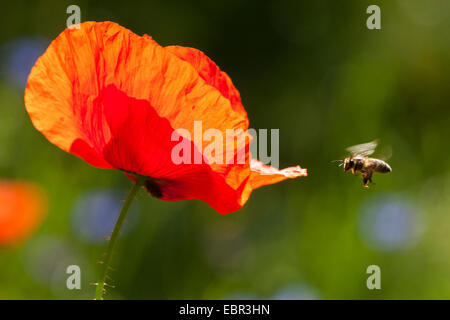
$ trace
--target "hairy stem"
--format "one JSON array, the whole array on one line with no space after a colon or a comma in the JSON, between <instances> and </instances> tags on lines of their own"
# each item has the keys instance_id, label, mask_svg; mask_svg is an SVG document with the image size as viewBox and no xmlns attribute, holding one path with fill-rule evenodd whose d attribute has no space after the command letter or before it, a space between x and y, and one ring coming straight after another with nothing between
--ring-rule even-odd
<instances>
[{"instance_id":1,"label":"hairy stem","mask_svg":"<svg viewBox=\"0 0 450 320\"><path fill-rule=\"evenodd\" d=\"M111 237L108 246L105 258L103 262L103 270L100 278L97 284L95 295L95 300L102 300L103 298L105 283L108 271L112 258L113 251L121 230L124 223L127 215L132 203L136 196L139 190L145 183L146 177L142 176L138 176L136 181L125 203L117 220Z\"/></svg>"}]
</instances>

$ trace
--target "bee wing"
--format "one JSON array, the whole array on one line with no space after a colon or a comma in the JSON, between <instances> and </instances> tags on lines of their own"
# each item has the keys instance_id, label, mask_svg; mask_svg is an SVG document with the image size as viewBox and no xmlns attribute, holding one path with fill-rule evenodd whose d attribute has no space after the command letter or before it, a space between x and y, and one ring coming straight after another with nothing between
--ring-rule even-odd
<instances>
[{"instance_id":1,"label":"bee wing","mask_svg":"<svg viewBox=\"0 0 450 320\"><path fill-rule=\"evenodd\" d=\"M355 156L357 155L361 156L366 157L374 153L376 147L378 143L378 140L374 140L374 141L349 147L346 150Z\"/></svg>"},{"instance_id":2,"label":"bee wing","mask_svg":"<svg viewBox=\"0 0 450 320\"><path fill-rule=\"evenodd\" d=\"M380 154L379 160L380 159L386 161L392 156L392 148L393 147L389 146L385 148L384 148Z\"/></svg>"}]
</instances>

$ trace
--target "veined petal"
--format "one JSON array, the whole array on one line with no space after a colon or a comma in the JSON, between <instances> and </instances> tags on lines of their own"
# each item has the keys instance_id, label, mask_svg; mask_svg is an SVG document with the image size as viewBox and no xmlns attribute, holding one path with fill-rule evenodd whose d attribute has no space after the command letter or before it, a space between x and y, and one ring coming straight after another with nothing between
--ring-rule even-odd
<instances>
[{"instance_id":1,"label":"veined petal","mask_svg":"<svg viewBox=\"0 0 450 320\"><path fill-rule=\"evenodd\" d=\"M245 115L246 113L241 101L240 94L233 84L229 76L224 72L207 56L201 51L194 48L178 46L169 46L165 49L174 54L181 59L191 64L205 82L218 90L223 96L229 100L234 110L235 110ZM247 122L247 129L248 127L248 120Z\"/></svg>"},{"instance_id":2,"label":"veined petal","mask_svg":"<svg viewBox=\"0 0 450 320\"><path fill-rule=\"evenodd\" d=\"M259 161L255 159L251 159L250 167L251 171L250 182L252 189L255 189L265 185L273 184L287 179L297 178L298 177L307 176L307 169L302 169L300 166L290 167L280 170L276 168L266 165Z\"/></svg>"}]
</instances>

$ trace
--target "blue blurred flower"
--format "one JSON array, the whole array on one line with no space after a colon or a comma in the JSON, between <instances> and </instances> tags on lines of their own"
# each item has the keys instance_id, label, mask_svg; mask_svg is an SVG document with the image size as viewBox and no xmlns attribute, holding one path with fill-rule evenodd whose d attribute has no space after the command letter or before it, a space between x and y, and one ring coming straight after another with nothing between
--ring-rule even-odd
<instances>
[{"instance_id":1,"label":"blue blurred flower","mask_svg":"<svg viewBox=\"0 0 450 320\"><path fill-rule=\"evenodd\" d=\"M98 242L104 242L106 237L111 235L120 212L126 198L126 194L122 192L114 190L91 190L81 195L75 203L73 214L73 228L75 233L82 239L87 242L97 243ZM137 206L135 205L131 208L121 234L125 234L131 231L132 227L136 225L138 214Z\"/></svg>"},{"instance_id":2,"label":"blue blurred flower","mask_svg":"<svg viewBox=\"0 0 450 320\"><path fill-rule=\"evenodd\" d=\"M23 90L26 85L28 76L35 62L45 51L50 41L40 37L25 37L11 40L0 47L0 62L2 78L13 86Z\"/></svg>"},{"instance_id":3,"label":"blue blurred flower","mask_svg":"<svg viewBox=\"0 0 450 320\"><path fill-rule=\"evenodd\" d=\"M405 198L394 195L380 195L371 198L363 204L359 220L359 229L361 237L369 247L376 250L385 251L390 251L408 248L415 244L421 236L423 229L423 220L411 202Z\"/></svg>"}]
</instances>

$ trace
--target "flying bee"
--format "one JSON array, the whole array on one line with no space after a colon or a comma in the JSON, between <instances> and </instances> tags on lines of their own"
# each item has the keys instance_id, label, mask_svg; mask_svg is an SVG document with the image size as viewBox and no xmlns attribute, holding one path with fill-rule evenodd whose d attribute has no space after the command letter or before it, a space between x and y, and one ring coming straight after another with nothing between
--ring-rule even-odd
<instances>
[{"instance_id":1,"label":"flying bee","mask_svg":"<svg viewBox=\"0 0 450 320\"><path fill-rule=\"evenodd\" d=\"M346 172L350 170L355 176L359 171L363 178L363 184L365 188L368 188L368 182L372 182L372 176L374 172L383 173L388 173L392 171L391 167L389 165L386 161L380 159L367 157L373 154L378 143L377 140L371 142L357 145L345 149L352 154L343 160L337 160L341 162L340 166L344 166L344 171ZM387 159L389 156L384 157Z\"/></svg>"}]
</instances>

